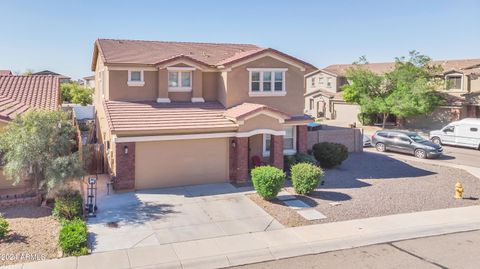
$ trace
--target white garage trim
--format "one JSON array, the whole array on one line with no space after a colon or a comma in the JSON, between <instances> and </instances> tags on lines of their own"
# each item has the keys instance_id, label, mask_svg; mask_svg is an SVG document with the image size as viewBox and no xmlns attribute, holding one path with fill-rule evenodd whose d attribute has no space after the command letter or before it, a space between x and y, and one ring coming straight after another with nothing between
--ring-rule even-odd
<instances>
[{"instance_id":1,"label":"white garage trim","mask_svg":"<svg viewBox=\"0 0 480 269\"><path fill-rule=\"evenodd\" d=\"M258 129L247 132L234 132L220 133L198 134L172 135L146 136L124 137L118 137L115 135L112 136L112 140L119 143L128 142L140 142L163 141L179 140L200 139L216 138L239 137L248 137L259 134L281 135L285 135L285 131L279 131L268 129Z\"/></svg>"}]
</instances>

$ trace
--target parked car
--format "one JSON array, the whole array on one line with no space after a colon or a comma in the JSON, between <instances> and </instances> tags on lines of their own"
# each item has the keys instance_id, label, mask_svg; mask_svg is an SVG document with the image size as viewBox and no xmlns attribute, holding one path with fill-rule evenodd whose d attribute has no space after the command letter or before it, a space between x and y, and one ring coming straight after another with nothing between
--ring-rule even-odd
<instances>
[{"instance_id":1,"label":"parked car","mask_svg":"<svg viewBox=\"0 0 480 269\"><path fill-rule=\"evenodd\" d=\"M363 147L370 147L372 146L371 142L371 138L368 136L367 135L363 135Z\"/></svg>"},{"instance_id":2,"label":"parked car","mask_svg":"<svg viewBox=\"0 0 480 269\"><path fill-rule=\"evenodd\" d=\"M397 152L406 153L410 154L422 159L429 158L436 158L442 155L443 150L442 146L434 143L425 139L416 133L414 132L410 132L387 130L382 130L376 132L372 137L372 143L378 151L383 152L388 150Z\"/></svg>"},{"instance_id":3,"label":"parked car","mask_svg":"<svg viewBox=\"0 0 480 269\"><path fill-rule=\"evenodd\" d=\"M436 144L440 145L444 144L449 145L453 145L469 147L474 148L480 150L480 119L476 118L468 118L457 121L451 123L439 130L432 131L429 136L431 141Z\"/></svg>"}]
</instances>

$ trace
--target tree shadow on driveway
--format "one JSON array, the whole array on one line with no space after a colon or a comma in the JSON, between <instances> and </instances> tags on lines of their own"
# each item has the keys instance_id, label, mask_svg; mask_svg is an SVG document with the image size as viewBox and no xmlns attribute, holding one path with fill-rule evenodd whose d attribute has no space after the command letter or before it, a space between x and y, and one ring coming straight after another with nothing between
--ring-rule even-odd
<instances>
[{"instance_id":1,"label":"tree shadow on driveway","mask_svg":"<svg viewBox=\"0 0 480 269\"><path fill-rule=\"evenodd\" d=\"M370 186L370 184L362 180L374 179L381 180L390 180L410 178L414 180L419 177L431 175L436 173L413 166L408 163L383 154L368 152L364 152L360 153L350 153L348 159L342 163L342 165L334 169L325 170L324 184L318 188L323 189L359 188Z\"/></svg>"}]
</instances>

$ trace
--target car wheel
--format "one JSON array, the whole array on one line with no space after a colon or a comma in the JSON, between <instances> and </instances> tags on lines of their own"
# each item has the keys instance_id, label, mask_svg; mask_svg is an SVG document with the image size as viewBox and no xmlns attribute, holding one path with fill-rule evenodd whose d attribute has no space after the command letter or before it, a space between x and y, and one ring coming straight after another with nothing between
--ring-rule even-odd
<instances>
[{"instance_id":1,"label":"car wheel","mask_svg":"<svg viewBox=\"0 0 480 269\"><path fill-rule=\"evenodd\" d=\"M440 138L436 137L435 137L431 139L432 142L438 145L442 145Z\"/></svg>"},{"instance_id":2,"label":"car wheel","mask_svg":"<svg viewBox=\"0 0 480 269\"><path fill-rule=\"evenodd\" d=\"M415 149L415 155L417 158L424 159L427 157L426 151L421 149L417 149L416 151Z\"/></svg>"},{"instance_id":3,"label":"car wheel","mask_svg":"<svg viewBox=\"0 0 480 269\"><path fill-rule=\"evenodd\" d=\"M376 147L377 151L381 152L385 152L386 148L385 149L385 144L381 143L377 143L375 147Z\"/></svg>"}]
</instances>

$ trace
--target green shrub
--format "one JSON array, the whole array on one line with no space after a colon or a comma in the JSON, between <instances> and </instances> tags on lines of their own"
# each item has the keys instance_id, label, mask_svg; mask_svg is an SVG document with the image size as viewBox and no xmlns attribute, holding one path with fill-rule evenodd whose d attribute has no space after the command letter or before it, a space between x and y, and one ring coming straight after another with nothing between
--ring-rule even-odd
<instances>
[{"instance_id":1,"label":"green shrub","mask_svg":"<svg viewBox=\"0 0 480 269\"><path fill-rule=\"evenodd\" d=\"M342 162L348 158L348 151L347 147L341 144L336 143L322 142L323 143L318 143L313 146L313 153L316 159L319 163L321 167L328 168L332 168L336 166L341 164Z\"/></svg>"},{"instance_id":2,"label":"green shrub","mask_svg":"<svg viewBox=\"0 0 480 269\"><path fill-rule=\"evenodd\" d=\"M301 194L308 194L312 192L318 185L322 179L323 175L322 169L310 163L299 163L292 166L291 171L291 175L292 183L296 193Z\"/></svg>"},{"instance_id":3,"label":"green shrub","mask_svg":"<svg viewBox=\"0 0 480 269\"><path fill-rule=\"evenodd\" d=\"M376 121L376 114L366 113L359 113L357 116L358 120L363 124L361 125L374 125Z\"/></svg>"},{"instance_id":4,"label":"green shrub","mask_svg":"<svg viewBox=\"0 0 480 269\"><path fill-rule=\"evenodd\" d=\"M255 168L251 171L251 175L253 184L256 191L260 196L267 200L275 198L280 190L284 185L285 177L285 173L281 170L275 167L269 166L261 166Z\"/></svg>"},{"instance_id":5,"label":"green shrub","mask_svg":"<svg viewBox=\"0 0 480 269\"><path fill-rule=\"evenodd\" d=\"M83 220L79 219L72 220L66 220L62 222L62 226L60 231L59 240L59 245L63 251L65 255L72 256L77 256L84 255L88 254L87 241L87 228L86 224Z\"/></svg>"},{"instance_id":6,"label":"green shrub","mask_svg":"<svg viewBox=\"0 0 480 269\"><path fill-rule=\"evenodd\" d=\"M9 231L9 224L6 219L2 216L0 214L0 239L1 239L5 238Z\"/></svg>"},{"instance_id":7,"label":"green shrub","mask_svg":"<svg viewBox=\"0 0 480 269\"><path fill-rule=\"evenodd\" d=\"M285 169L289 169L294 165L298 163L310 163L316 165L317 163L316 159L312 155L300 153L298 153L294 155L285 156L284 159L284 165Z\"/></svg>"},{"instance_id":8,"label":"green shrub","mask_svg":"<svg viewBox=\"0 0 480 269\"><path fill-rule=\"evenodd\" d=\"M67 188L61 190L56 194L54 210L53 208L52 213L56 218L61 219L72 220L76 218L82 218L83 214L83 200L79 191Z\"/></svg>"}]
</instances>

